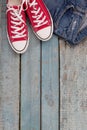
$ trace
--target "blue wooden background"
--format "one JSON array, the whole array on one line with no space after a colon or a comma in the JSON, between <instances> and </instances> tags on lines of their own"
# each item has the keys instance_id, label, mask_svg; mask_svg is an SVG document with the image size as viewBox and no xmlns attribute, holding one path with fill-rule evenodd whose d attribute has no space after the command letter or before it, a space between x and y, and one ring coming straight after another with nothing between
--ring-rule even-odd
<instances>
[{"instance_id":1,"label":"blue wooden background","mask_svg":"<svg viewBox=\"0 0 87 130\"><path fill-rule=\"evenodd\" d=\"M6 32L6 0L0 0L0 130L87 130L87 40L83 41L79 46L73 47L68 46L63 40L58 39L58 37L54 35L48 42L43 42L39 41L33 33L29 26L30 38L30 45L26 53L22 55L18 55L12 51L8 43Z\"/></svg>"}]
</instances>

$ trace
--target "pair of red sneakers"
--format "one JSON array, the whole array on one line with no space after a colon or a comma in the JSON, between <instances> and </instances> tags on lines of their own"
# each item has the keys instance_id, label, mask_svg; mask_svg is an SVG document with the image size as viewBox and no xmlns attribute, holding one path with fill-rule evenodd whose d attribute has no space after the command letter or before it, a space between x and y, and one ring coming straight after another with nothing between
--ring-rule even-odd
<instances>
[{"instance_id":1,"label":"pair of red sneakers","mask_svg":"<svg viewBox=\"0 0 87 130\"><path fill-rule=\"evenodd\" d=\"M49 40L51 37L53 33L53 22L50 14L48 10L43 2L43 0L21 0L21 4L19 5L11 4L9 0L7 0L7 34L9 42L12 48L16 53L20 53L20 54L25 52L29 44L29 37L28 28L26 22L26 13L29 18L32 28L35 34L40 40L45 41Z\"/></svg>"}]
</instances>

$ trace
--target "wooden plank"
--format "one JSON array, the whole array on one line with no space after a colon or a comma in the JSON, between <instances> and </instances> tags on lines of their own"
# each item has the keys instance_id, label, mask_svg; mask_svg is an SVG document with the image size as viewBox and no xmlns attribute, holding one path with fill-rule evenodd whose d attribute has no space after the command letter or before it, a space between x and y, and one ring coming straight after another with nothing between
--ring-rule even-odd
<instances>
[{"instance_id":1,"label":"wooden plank","mask_svg":"<svg viewBox=\"0 0 87 130\"><path fill-rule=\"evenodd\" d=\"M5 12L6 8L5 0L1 1L0 2L0 130L19 130L19 56L14 53L10 47L8 43L7 37L6 34L6 21L5 16L6 16Z\"/></svg>"},{"instance_id":2,"label":"wooden plank","mask_svg":"<svg viewBox=\"0 0 87 130\"><path fill-rule=\"evenodd\" d=\"M29 27L30 37L30 44L28 49L25 55L22 56L21 63L21 130L40 130L40 42L32 32L30 28Z\"/></svg>"},{"instance_id":3,"label":"wooden plank","mask_svg":"<svg viewBox=\"0 0 87 130\"><path fill-rule=\"evenodd\" d=\"M58 130L58 118L59 114L58 116L59 100L58 102L59 98L59 69L58 71L59 67L59 60L58 56L59 58L58 52L59 54L58 49L58 38L55 36L53 36L53 38L47 42L42 44L42 130Z\"/></svg>"},{"instance_id":4,"label":"wooden plank","mask_svg":"<svg viewBox=\"0 0 87 130\"><path fill-rule=\"evenodd\" d=\"M60 47L60 87L61 103L60 123L60 130L86 130L87 128L87 41L75 47L70 47L67 45L62 41L61 40Z\"/></svg>"}]
</instances>

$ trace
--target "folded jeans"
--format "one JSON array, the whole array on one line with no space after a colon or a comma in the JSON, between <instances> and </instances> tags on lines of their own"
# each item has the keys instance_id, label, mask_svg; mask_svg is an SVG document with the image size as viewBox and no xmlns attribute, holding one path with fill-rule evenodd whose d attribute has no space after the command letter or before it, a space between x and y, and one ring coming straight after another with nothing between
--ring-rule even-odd
<instances>
[{"instance_id":1,"label":"folded jeans","mask_svg":"<svg viewBox=\"0 0 87 130\"><path fill-rule=\"evenodd\" d=\"M87 10L86 12L87 8L87 4L86 0L61 0L63 1L59 0L51 0L51 3L50 0L44 0L44 1L50 12L52 16L54 24L54 33L59 36L63 38L70 43L70 44L75 45L77 44L87 36Z\"/></svg>"}]
</instances>

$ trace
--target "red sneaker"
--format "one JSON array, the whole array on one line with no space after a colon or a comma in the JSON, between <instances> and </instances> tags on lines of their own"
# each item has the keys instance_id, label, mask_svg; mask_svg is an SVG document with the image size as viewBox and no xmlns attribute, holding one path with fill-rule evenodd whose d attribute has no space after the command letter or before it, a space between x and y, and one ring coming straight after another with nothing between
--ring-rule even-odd
<instances>
[{"instance_id":1,"label":"red sneaker","mask_svg":"<svg viewBox=\"0 0 87 130\"><path fill-rule=\"evenodd\" d=\"M17 6L15 5L13 6L9 4L8 3L7 1L7 36L10 44L13 50L17 53L24 53L26 50L28 46L29 42L28 33L28 29L26 23L26 19L25 14L22 8L20 7L22 6Z\"/></svg>"},{"instance_id":2,"label":"red sneaker","mask_svg":"<svg viewBox=\"0 0 87 130\"><path fill-rule=\"evenodd\" d=\"M42 0L23 0L25 1L24 6L25 9L26 7L26 11L28 16L29 17L32 28L35 34L40 40L45 41L49 40L51 37L53 33L53 22L50 14L48 10Z\"/></svg>"}]
</instances>

